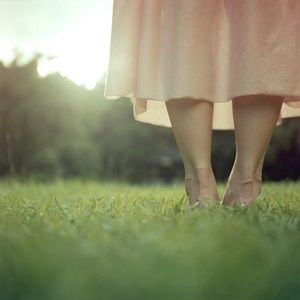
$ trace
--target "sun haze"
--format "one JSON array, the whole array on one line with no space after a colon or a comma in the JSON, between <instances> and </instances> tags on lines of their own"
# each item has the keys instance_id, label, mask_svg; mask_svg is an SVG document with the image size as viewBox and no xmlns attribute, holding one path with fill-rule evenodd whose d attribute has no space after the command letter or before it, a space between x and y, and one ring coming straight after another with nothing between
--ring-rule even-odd
<instances>
[{"instance_id":1,"label":"sun haze","mask_svg":"<svg viewBox=\"0 0 300 300\"><path fill-rule=\"evenodd\" d=\"M0 60L7 64L13 59L14 55L13 48L17 49L23 56L25 61L31 58L33 54L39 52L50 58L44 58L39 61L38 71L41 76L45 76L52 72L58 72L62 75L72 80L77 84L92 89L107 70L109 52L113 1L111 0L57 1L38 1L34 0L18 1L9 1L0 1Z\"/></svg>"}]
</instances>

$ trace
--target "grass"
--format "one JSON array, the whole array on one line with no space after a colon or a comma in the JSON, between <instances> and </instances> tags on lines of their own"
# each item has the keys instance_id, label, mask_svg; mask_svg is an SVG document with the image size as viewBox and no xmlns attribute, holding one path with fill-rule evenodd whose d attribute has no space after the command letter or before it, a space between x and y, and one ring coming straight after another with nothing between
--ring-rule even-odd
<instances>
[{"instance_id":1,"label":"grass","mask_svg":"<svg viewBox=\"0 0 300 300\"><path fill-rule=\"evenodd\" d=\"M139 299L215 299L249 299L253 300L284 299L300 299L300 182L265 182L257 203L251 207L210 207L199 210L188 209L182 183L167 185L129 185L125 183L74 180L40 183L34 181L0 180L0 300L42 300ZM221 196L226 185L220 183L218 187Z\"/></svg>"}]
</instances>

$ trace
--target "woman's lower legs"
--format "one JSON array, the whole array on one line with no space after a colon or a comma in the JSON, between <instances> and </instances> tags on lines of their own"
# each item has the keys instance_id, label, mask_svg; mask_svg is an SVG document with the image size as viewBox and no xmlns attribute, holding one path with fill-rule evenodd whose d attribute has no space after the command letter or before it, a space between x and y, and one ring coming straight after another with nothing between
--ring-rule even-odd
<instances>
[{"instance_id":1,"label":"woman's lower legs","mask_svg":"<svg viewBox=\"0 0 300 300\"><path fill-rule=\"evenodd\" d=\"M236 149L235 161L229 177L227 189L222 202L226 204L238 202L249 203L255 200L260 191L261 183L261 175L263 166L264 158L272 136L272 134L279 116L283 100L283 96L263 95L251 95L234 98L232 102L233 113L235 129Z\"/></svg>"},{"instance_id":2,"label":"woman's lower legs","mask_svg":"<svg viewBox=\"0 0 300 300\"><path fill-rule=\"evenodd\" d=\"M213 103L199 99L185 98L177 98L166 101L166 106L172 126L173 133L179 149L183 162L185 170L185 182L186 192L189 198L189 203L191 206L196 204L201 206L205 197L214 202L219 202L219 198L217 192L216 183L211 164L212 127L213 107Z\"/></svg>"}]
</instances>

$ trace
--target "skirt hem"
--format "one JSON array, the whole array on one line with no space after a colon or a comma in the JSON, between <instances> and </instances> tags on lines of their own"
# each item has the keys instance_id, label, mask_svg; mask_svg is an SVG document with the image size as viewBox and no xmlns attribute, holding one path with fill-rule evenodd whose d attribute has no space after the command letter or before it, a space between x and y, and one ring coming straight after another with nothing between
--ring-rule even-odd
<instances>
[{"instance_id":1,"label":"skirt hem","mask_svg":"<svg viewBox=\"0 0 300 300\"><path fill-rule=\"evenodd\" d=\"M190 95L181 95L166 97L142 96L137 97L133 92L120 94L105 93L104 97L109 100L116 100L124 98L129 98L133 106L133 115L135 120L140 122L158 126L168 127L172 127L165 104L165 102L175 99L191 99L207 101L215 104L214 107L213 130L234 130L234 126L231 105L232 99L239 97L255 95L282 96L284 100L276 126L281 125L282 123L282 119L300 117L300 94L290 94L279 92L256 92L251 91L238 93L226 98L226 100L218 101L208 97L201 97Z\"/></svg>"}]
</instances>

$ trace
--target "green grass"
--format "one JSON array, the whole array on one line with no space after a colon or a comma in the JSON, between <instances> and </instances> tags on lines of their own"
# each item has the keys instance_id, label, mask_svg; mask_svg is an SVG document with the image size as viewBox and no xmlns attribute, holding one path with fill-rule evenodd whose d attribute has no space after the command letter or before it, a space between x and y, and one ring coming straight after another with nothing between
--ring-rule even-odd
<instances>
[{"instance_id":1,"label":"green grass","mask_svg":"<svg viewBox=\"0 0 300 300\"><path fill-rule=\"evenodd\" d=\"M300 299L300 182L264 183L262 192L256 204L249 208L227 207L210 207L199 210L188 209L182 183L170 185L130 185L123 183L71 180L51 183L40 183L32 181L1 180L0 185L0 299L44 300L135 299L149 300L158 299L249 299L253 300L284 299ZM225 185L220 183L218 187L222 197Z\"/></svg>"}]
</instances>

